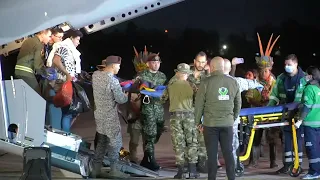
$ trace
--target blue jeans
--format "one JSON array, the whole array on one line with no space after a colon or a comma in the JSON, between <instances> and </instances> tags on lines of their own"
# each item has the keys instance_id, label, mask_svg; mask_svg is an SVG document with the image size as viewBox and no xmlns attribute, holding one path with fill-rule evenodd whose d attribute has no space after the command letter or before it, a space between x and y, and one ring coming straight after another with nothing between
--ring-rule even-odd
<instances>
[{"instance_id":1,"label":"blue jeans","mask_svg":"<svg viewBox=\"0 0 320 180\"><path fill-rule=\"evenodd\" d=\"M67 106L62 108L61 107L62 112L61 125L61 130L66 132L70 132L71 124L71 123L73 119L74 118L75 118L77 114L69 113L69 108L71 107Z\"/></svg>"},{"instance_id":2,"label":"blue jeans","mask_svg":"<svg viewBox=\"0 0 320 180\"><path fill-rule=\"evenodd\" d=\"M52 128L61 130L61 123L62 115L61 108L56 108L52 102L47 101L47 108L46 119L47 123L49 123L52 127ZM50 89L49 94L49 96L54 97L56 93L55 92L53 89Z\"/></svg>"}]
</instances>

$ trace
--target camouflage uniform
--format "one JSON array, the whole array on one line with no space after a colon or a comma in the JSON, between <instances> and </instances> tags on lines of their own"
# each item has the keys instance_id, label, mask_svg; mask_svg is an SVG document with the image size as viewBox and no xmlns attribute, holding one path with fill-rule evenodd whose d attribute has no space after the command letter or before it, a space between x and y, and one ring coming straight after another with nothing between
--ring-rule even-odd
<instances>
[{"instance_id":1,"label":"camouflage uniform","mask_svg":"<svg viewBox=\"0 0 320 180\"><path fill-rule=\"evenodd\" d=\"M160 168L155 161L154 154L154 144L157 143L162 133L164 126L164 109L162 104L159 98L154 98L150 97L150 104L142 104L141 115L141 122L143 130L143 135L145 139L145 152L143 160L141 161L141 165L148 168L156 170ZM150 82L155 87L160 85L164 85L166 78L165 74L161 72L157 71L156 73L153 73L148 70L141 72L141 74L137 77L143 81ZM148 166L150 162L152 167Z\"/></svg>"},{"instance_id":2,"label":"camouflage uniform","mask_svg":"<svg viewBox=\"0 0 320 180\"><path fill-rule=\"evenodd\" d=\"M166 100L170 99L170 105L169 109L170 115L170 120L171 138L174 150L176 154L176 163L178 167L178 174L173 178L182 178L185 163L185 159L188 159L189 169L189 177L198 177L198 173L196 171L196 164L198 160L197 149L198 142L197 137L197 131L194 116L194 95L196 90L196 86L194 84L187 81L177 79L175 75L169 82L168 87L162 96L162 100ZM190 66L184 63L178 65L177 71L188 74L191 73Z\"/></svg>"},{"instance_id":3,"label":"camouflage uniform","mask_svg":"<svg viewBox=\"0 0 320 180\"><path fill-rule=\"evenodd\" d=\"M205 144L204 139L203 133L199 131L198 132L198 150L199 164L204 163L206 162L207 158L207 153ZM204 78L210 76L209 74L208 74L204 71L203 71L199 74L201 75L197 78L196 79L193 72L188 78L188 81L191 83L195 84L197 86L197 90L198 89L200 85L200 81Z\"/></svg>"},{"instance_id":4,"label":"camouflage uniform","mask_svg":"<svg viewBox=\"0 0 320 180\"><path fill-rule=\"evenodd\" d=\"M95 71L92 76L92 83L95 106L94 114L96 126L97 136L98 141L93 160L93 170L91 175L93 179L94 178L101 175L101 170L102 162L107 150L110 163L111 171L114 174L122 176L124 175L117 170L116 164L119 158L119 152L122 145L122 140L121 127L118 114L117 103L122 104L127 102L128 98L123 92L118 80L114 76L112 73L103 71Z\"/></svg>"}]
</instances>

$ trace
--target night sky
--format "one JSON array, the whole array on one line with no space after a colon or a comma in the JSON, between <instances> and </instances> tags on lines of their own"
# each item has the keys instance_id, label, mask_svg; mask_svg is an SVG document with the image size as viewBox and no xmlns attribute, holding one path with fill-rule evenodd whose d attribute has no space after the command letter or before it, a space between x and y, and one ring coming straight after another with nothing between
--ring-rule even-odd
<instances>
[{"instance_id":1,"label":"night sky","mask_svg":"<svg viewBox=\"0 0 320 180\"><path fill-rule=\"evenodd\" d=\"M320 25L318 20L320 17L318 10L320 7L320 2L316 0L233 0L226 0L222 1L210 0L188 0L182 2L134 19L133 21L138 27L142 27L148 29L152 28L172 30L173 31L182 30L188 27L191 28L199 28L208 30L212 29L218 31L222 37L225 37L231 33L253 33L255 27L270 22L272 25L277 26L281 24L281 22L289 18L294 19L303 24ZM127 22L105 30L105 32L111 31L115 28L123 29L127 26Z\"/></svg>"}]
</instances>

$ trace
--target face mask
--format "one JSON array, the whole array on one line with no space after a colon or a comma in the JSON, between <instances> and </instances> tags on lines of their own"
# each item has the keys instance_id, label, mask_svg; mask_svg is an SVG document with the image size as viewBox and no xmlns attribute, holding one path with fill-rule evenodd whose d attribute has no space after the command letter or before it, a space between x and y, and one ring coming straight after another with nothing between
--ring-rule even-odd
<instances>
[{"instance_id":1,"label":"face mask","mask_svg":"<svg viewBox=\"0 0 320 180\"><path fill-rule=\"evenodd\" d=\"M312 76L308 75L306 76L305 77L305 78L308 83L311 79L312 81Z\"/></svg>"},{"instance_id":2,"label":"face mask","mask_svg":"<svg viewBox=\"0 0 320 180\"><path fill-rule=\"evenodd\" d=\"M285 71L288 73L293 73L294 69L293 66L285 66Z\"/></svg>"}]
</instances>

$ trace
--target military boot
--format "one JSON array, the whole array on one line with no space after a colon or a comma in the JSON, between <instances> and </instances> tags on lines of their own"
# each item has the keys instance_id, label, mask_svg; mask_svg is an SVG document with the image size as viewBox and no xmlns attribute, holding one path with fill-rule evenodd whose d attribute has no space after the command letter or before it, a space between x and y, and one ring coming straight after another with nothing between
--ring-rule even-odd
<instances>
[{"instance_id":1,"label":"military boot","mask_svg":"<svg viewBox=\"0 0 320 180\"><path fill-rule=\"evenodd\" d=\"M269 153L270 163L270 168L274 168L279 166L276 164L276 145L272 143L270 145L269 143L269 147L270 155Z\"/></svg>"},{"instance_id":2,"label":"military boot","mask_svg":"<svg viewBox=\"0 0 320 180\"><path fill-rule=\"evenodd\" d=\"M200 175L197 171L197 168L195 163L189 163L189 179L196 178L200 177Z\"/></svg>"},{"instance_id":3,"label":"military boot","mask_svg":"<svg viewBox=\"0 0 320 180\"><path fill-rule=\"evenodd\" d=\"M184 173L187 173L188 171L188 160L185 160L184 167Z\"/></svg>"},{"instance_id":4,"label":"military boot","mask_svg":"<svg viewBox=\"0 0 320 180\"><path fill-rule=\"evenodd\" d=\"M205 157L199 157L197 166L197 170L201 173L208 173L207 160L207 158Z\"/></svg>"},{"instance_id":5,"label":"military boot","mask_svg":"<svg viewBox=\"0 0 320 180\"><path fill-rule=\"evenodd\" d=\"M110 166L111 169L108 175L108 178L121 179L127 179L131 176L123 172L118 169L116 163L112 163Z\"/></svg>"},{"instance_id":6,"label":"military boot","mask_svg":"<svg viewBox=\"0 0 320 180\"><path fill-rule=\"evenodd\" d=\"M154 156L154 151L153 153L149 153L149 163L150 161L149 168L150 170L157 171L161 168L160 167L156 161L155 157Z\"/></svg>"},{"instance_id":7,"label":"military boot","mask_svg":"<svg viewBox=\"0 0 320 180\"><path fill-rule=\"evenodd\" d=\"M144 152L144 156L140 163L141 166L148 168L149 164L148 154L145 150Z\"/></svg>"},{"instance_id":8,"label":"military boot","mask_svg":"<svg viewBox=\"0 0 320 180\"><path fill-rule=\"evenodd\" d=\"M174 177L174 179L185 179L184 169L184 165L177 165L178 171L177 173Z\"/></svg>"},{"instance_id":9,"label":"military boot","mask_svg":"<svg viewBox=\"0 0 320 180\"><path fill-rule=\"evenodd\" d=\"M145 151L144 156L144 157L141 162L140 165L151 170L156 171L160 169L160 167L157 163L155 159L153 154L155 153L150 153Z\"/></svg>"}]
</instances>

